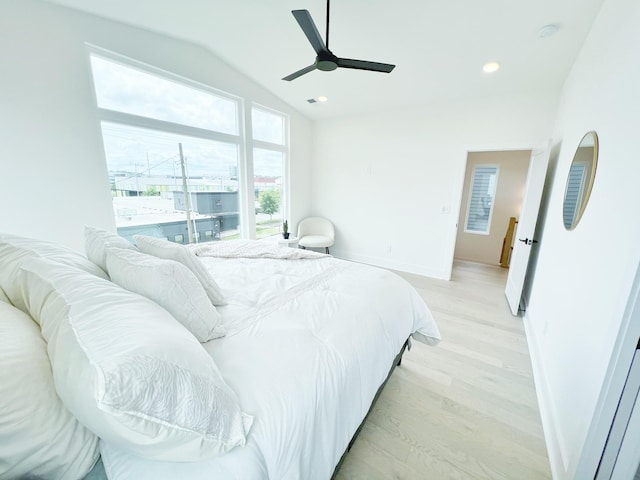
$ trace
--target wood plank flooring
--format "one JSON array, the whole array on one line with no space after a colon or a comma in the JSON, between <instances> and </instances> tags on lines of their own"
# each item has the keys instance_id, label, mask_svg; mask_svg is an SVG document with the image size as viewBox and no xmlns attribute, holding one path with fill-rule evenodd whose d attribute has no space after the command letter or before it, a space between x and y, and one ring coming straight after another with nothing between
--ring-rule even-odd
<instances>
[{"instance_id":1,"label":"wood plank flooring","mask_svg":"<svg viewBox=\"0 0 640 480\"><path fill-rule=\"evenodd\" d=\"M443 338L441 344L432 348L414 341L412 350L404 355L402 365L395 370L336 477L337 480L447 479L532 480L551 478L522 320L510 314L504 295L507 269L456 261L451 282L447 282L401 273L421 294L434 314Z\"/></svg>"}]
</instances>

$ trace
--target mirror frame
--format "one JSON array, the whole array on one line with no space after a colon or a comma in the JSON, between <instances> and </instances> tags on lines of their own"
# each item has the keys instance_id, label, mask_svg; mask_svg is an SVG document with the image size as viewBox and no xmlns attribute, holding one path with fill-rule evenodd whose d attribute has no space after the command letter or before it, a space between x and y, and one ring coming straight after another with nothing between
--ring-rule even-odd
<instances>
[{"instance_id":1,"label":"mirror frame","mask_svg":"<svg viewBox=\"0 0 640 480\"><path fill-rule=\"evenodd\" d=\"M596 131L588 131L582 138L576 150L567 175L567 180L563 197L562 208L562 222L564 227L567 231L571 231L575 229L579 223L583 215L589 201L593 186L598 163L599 151L599 139ZM593 139L593 156L591 162L592 166L589 177L585 185L585 188L581 196L581 200L578 211L574 213L574 219L571 226L566 225L564 217L564 212L566 204L569 185L570 175L571 169L578 159L578 153L585 140L590 137Z\"/></svg>"}]
</instances>

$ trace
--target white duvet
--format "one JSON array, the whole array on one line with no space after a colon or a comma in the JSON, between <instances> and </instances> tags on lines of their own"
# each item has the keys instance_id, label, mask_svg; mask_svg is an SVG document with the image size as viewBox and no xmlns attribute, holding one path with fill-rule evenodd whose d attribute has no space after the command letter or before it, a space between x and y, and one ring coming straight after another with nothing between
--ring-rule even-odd
<instances>
[{"instance_id":1,"label":"white duvet","mask_svg":"<svg viewBox=\"0 0 640 480\"><path fill-rule=\"evenodd\" d=\"M393 360L410 334L417 340L430 344L439 342L439 332L430 312L415 290L400 277L385 270L326 257L296 260L216 258L204 257L203 261L226 296L229 305L218 307L228 332L226 337L203 344L218 366L227 383L234 389L244 410L255 418L245 446L216 459L194 463L159 462L141 459L106 443L101 444L103 460L108 477L113 480L129 479L286 480L329 479L355 431L366 414L377 390L386 377Z\"/></svg>"}]
</instances>

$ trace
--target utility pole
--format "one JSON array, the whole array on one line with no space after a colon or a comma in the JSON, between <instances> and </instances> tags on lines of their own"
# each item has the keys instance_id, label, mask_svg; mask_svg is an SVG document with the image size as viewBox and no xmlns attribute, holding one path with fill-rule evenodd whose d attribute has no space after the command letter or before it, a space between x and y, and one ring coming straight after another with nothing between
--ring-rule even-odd
<instances>
[{"instance_id":1,"label":"utility pole","mask_svg":"<svg viewBox=\"0 0 640 480\"><path fill-rule=\"evenodd\" d=\"M183 184L183 188L186 210L187 219L188 239L187 243L190 244L193 238L193 231L191 223L191 211L190 198L187 186L187 182L185 164L185 159L183 155L182 145L183 144L179 143L179 150L181 167Z\"/></svg>"},{"instance_id":2,"label":"utility pole","mask_svg":"<svg viewBox=\"0 0 640 480\"><path fill-rule=\"evenodd\" d=\"M138 172L138 168L137 170L138 164L136 163L134 163L134 169L136 181L136 196L140 196L140 190Z\"/></svg>"}]
</instances>

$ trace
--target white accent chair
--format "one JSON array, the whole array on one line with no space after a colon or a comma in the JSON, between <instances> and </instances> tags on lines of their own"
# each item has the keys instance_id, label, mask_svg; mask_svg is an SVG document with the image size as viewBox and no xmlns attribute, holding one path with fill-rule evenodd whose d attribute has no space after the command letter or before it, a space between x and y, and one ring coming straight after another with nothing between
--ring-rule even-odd
<instances>
[{"instance_id":1,"label":"white accent chair","mask_svg":"<svg viewBox=\"0 0 640 480\"><path fill-rule=\"evenodd\" d=\"M299 222L297 231L298 245L302 248L320 248L324 247L327 254L329 253L329 249L334 243L335 234L333 224L327 219L319 217L309 217Z\"/></svg>"}]
</instances>

